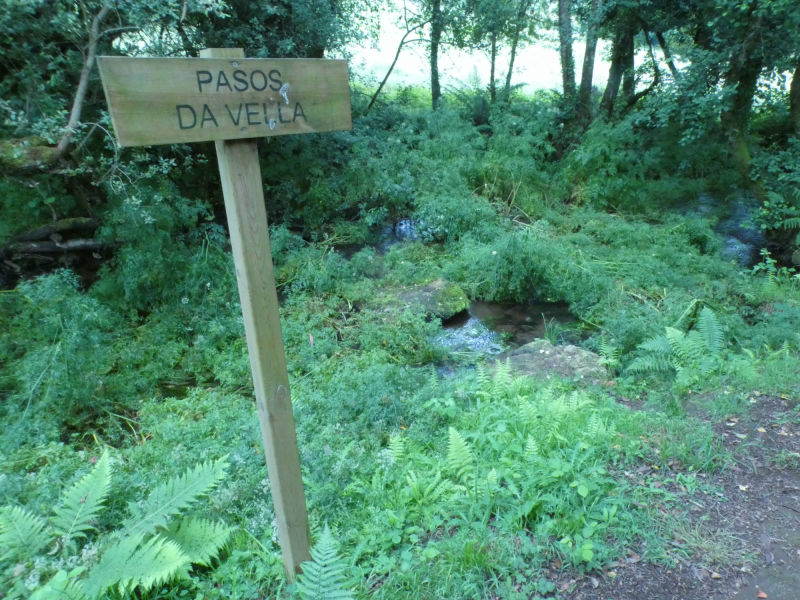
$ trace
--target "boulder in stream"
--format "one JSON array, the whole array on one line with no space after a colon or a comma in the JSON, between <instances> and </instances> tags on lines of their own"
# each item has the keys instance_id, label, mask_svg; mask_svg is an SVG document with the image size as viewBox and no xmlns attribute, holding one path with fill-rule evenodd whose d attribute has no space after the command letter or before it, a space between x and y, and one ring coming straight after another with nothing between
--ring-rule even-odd
<instances>
[{"instance_id":1,"label":"boulder in stream","mask_svg":"<svg viewBox=\"0 0 800 600\"><path fill-rule=\"evenodd\" d=\"M438 279L428 284L405 292L400 296L404 302L414 305L419 305L428 314L446 321L469 309L469 300L465 292L457 284Z\"/></svg>"},{"instance_id":2,"label":"boulder in stream","mask_svg":"<svg viewBox=\"0 0 800 600\"><path fill-rule=\"evenodd\" d=\"M554 375L569 379L581 380L594 384L606 381L609 376L600 356L594 353L574 345L563 345L555 346L545 339L537 339L531 342L498 357L499 362L508 361L513 370L522 375L528 375L539 378L550 378Z\"/></svg>"}]
</instances>

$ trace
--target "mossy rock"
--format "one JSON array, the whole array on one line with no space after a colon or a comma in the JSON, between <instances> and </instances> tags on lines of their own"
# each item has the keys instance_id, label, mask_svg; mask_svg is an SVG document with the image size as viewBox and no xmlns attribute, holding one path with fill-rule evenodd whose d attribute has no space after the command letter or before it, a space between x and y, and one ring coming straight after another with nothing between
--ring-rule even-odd
<instances>
[{"instance_id":1,"label":"mossy rock","mask_svg":"<svg viewBox=\"0 0 800 600\"><path fill-rule=\"evenodd\" d=\"M57 153L56 147L47 144L46 140L36 137L22 138L0 140L0 169L8 171L22 171L43 166L53 160Z\"/></svg>"},{"instance_id":2,"label":"mossy rock","mask_svg":"<svg viewBox=\"0 0 800 600\"><path fill-rule=\"evenodd\" d=\"M402 293L400 299L408 304L421 306L427 314L445 321L469 309L469 300L465 292L456 284L437 279L427 285Z\"/></svg>"},{"instance_id":3,"label":"mossy rock","mask_svg":"<svg viewBox=\"0 0 800 600\"><path fill-rule=\"evenodd\" d=\"M518 373L539 378L549 379L554 376L576 380L580 380L595 384L605 382L609 376L600 356L582 348L572 345L555 346L546 339L537 339L497 358L498 362L509 362L512 369Z\"/></svg>"}]
</instances>

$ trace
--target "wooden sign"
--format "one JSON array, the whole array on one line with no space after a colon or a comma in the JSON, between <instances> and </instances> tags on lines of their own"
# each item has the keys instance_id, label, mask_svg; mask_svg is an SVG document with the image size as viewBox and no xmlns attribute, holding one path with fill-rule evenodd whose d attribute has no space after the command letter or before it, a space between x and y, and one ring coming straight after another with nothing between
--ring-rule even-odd
<instances>
[{"instance_id":1,"label":"wooden sign","mask_svg":"<svg viewBox=\"0 0 800 600\"><path fill-rule=\"evenodd\" d=\"M242 49L206 49L195 59L151 59L108 57L98 59L105 92L120 146L194 142L214 140L223 192L264 449L282 553L288 580L292 582L302 563L310 558L310 537L275 284L262 183L256 142L245 138L350 129L351 123L347 67L344 61L292 59L244 59Z\"/></svg>"},{"instance_id":2,"label":"wooden sign","mask_svg":"<svg viewBox=\"0 0 800 600\"><path fill-rule=\"evenodd\" d=\"M115 131L121 146L151 145L274 136L351 129L351 118L347 65L346 61L319 59L170 58L98 57L98 64Z\"/></svg>"}]
</instances>

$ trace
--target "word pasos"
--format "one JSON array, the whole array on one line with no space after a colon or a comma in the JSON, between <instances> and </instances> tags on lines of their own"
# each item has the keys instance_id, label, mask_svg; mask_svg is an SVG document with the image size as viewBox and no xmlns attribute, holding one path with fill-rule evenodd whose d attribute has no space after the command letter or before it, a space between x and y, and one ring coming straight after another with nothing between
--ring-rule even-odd
<instances>
[{"instance_id":1,"label":"word pasos","mask_svg":"<svg viewBox=\"0 0 800 600\"><path fill-rule=\"evenodd\" d=\"M279 91L283 84L280 71L276 69L270 70L266 73L258 68L249 72L239 69L230 72L230 78L224 70L218 70L215 75L212 71L204 70L196 70L196 78L198 91L202 93L211 91L220 92L224 91L237 92L255 91L260 92L267 90Z\"/></svg>"}]
</instances>

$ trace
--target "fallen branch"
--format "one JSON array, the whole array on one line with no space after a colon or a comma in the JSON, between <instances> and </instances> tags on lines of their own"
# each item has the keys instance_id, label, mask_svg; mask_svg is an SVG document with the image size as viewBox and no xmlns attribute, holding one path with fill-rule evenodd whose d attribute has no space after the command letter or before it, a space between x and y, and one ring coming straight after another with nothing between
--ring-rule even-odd
<instances>
[{"instance_id":1,"label":"fallen branch","mask_svg":"<svg viewBox=\"0 0 800 600\"><path fill-rule=\"evenodd\" d=\"M12 242L22 242L46 240L56 234L60 235L64 233L81 231L90 233L96 230L101 222L97 219L82 217L62 219L26 232L17 235L12 238Z\"/></svg>"},{"instance_id":2,"label":"fallen branch","mask_svg":"<svg viewBox=\"0 0 800 600\"><path fill-rule=\"evenodd\" d=\"M1 252L17 255L26 254L43 254L75 251L98 250L109 248L117 245L91 239L74 239L61 242L51 241L38 241L14 242L7 245Z\"/></svg>"}]
</instances>

